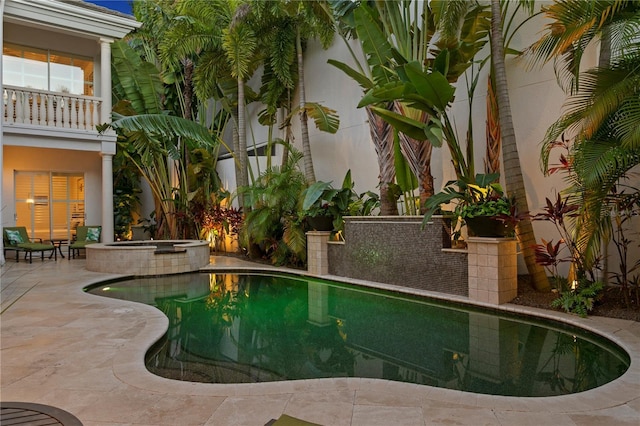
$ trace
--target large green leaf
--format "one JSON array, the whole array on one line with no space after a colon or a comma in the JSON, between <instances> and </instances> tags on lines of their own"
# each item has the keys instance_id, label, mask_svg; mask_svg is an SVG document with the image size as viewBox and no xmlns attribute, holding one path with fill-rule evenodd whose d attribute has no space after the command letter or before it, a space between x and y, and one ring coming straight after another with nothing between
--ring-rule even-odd
<instances>
[{"instance_id":1,"label":"large green leaf","mask_svg":"<svg viewBox=\"0 0 640 426\"><path fill-rule=\"evenodd\" d=\"M394 78L394 74L389 68L390 61L393 56L392 47L380 27L380 21L374 18L372 9L364 3L362 3L354 12L357 33L360 40L370 68L372 72L374 82L378 85L384 84L390 81Z\"/></svg>"},{"instance_id":2,"label":"large green leaf","mask_svg":"<svg viewBox=\"0 0 640 426\"><path fill-rule=\"evenodd\" d=\"M308 187L305 191L305 196L302 207L303 210L307 210L317 201L321 198L323 194L326 189L330 188L331 182L318 181Z\"/></svg>"},{"instance_id":3,"label":"large green leaf","mask_svg":"<svg viewBox=\"0 0 640 426\"><path fill-rule=\"evenodd\" d=\"M352 180L351 173L351 169L349 169L345 175L342 185L342 189L352 189L354 185L354 183Z\"/></svg>"},{"instance_id":4,"label":"large green leaf","mask_svg":"<svg viewBox=\"0 0 640 426\"><path fill-rule=\"evenodd\" d=\"M131 107L138 113L158 114L162 111L160 96L163 92L162 82L160 77L160 73L154 65L141 59L139 54L129 46L126 42L121 41L117 41L112 44L112 54L113 58L112 62L114 85L114 94L122 99L128 99L131 103Z\"/></svg>"},{"instance_id":5,"label":"large green leaf","mask_svg":"<svg viewBox=\"0 0 640 426\"><path fill-rule=\"evenodd\" d=\"M390 102L402 98L405 92L405 83L398 81L394 81L381 86L377 86L367 92L358 104L358 108L382 102Z\"/></svg>"},{"instance_id":6,"label":"large green leaf","mask_svg":"<svg viewBox=\"0 0 640 426\"><path fill-rule=\"evenodd\" d=\"M339 118L335 110L326 107L317 103L307 102L304 108L308 116L312 118L317 128L322 131L334 134L339 128ZM299 106L293 109L289 115L285 119L285 125L287 125L290 120L300 112L301 108Z\"/></svg>"},{"instance_id":7,"label":"large green leaf","mask_svg":"<svg viewBox=\"0 0 640 426\"><path fill-rule=\"evenodd\" d=\"M402 153L397 132L394 139L394 162L396 173L396 182L402 191L406 193L411 191L418 187L416 176L413 173L406 159Z\"/></svg>"},{"instance_id":8,"label":"large green leaf","mask_svg":"<svg viewBox=\"0 0 640 426\"><path fill-rule=\"evenodd\" d=\"M340 119L335 110L313 102L307 102L305 105L307 115L313 119L316 126L319 130L334 134L336 133L339 128Z\"/></svg>"},{"instance_id":9,"label":"large green leaf","mask_svg":"<svg viewBox=\"0 0 640 426\"><path fill-rule=\"evenodd\" d=\"M447 80L445 76L438 72L432 72L430 73L424 72L416 62L404 65L404 69L407 76L419 95L427 99L437 108L441 111L445 111L454 97L455 89Z\"/></svg>"},{"instance_id":10,"label":"large green leaf","mask_svg":"<svg viewBox=\"0 0 640 426\"><path fill-rule=\"evenodd\" d=\"M432 116L428 121L425 129L425 133L429 142L435 147L442 147L443 135L442 123L436 118Z\"/></svg>"},{"instance_id":11,"label":"large green leaf","mask_svg":"<svg viewBox=\"0 0 640 426\"><path fill-rule=\"evenodd\" d=\"M386 109L374 106L370 108L378 115L394 127L396 130L405 134L413 139L423 141L428 139L425 132L426 124Z\"/></svg>"},{"instance_id":12,"label":"large green leaf","mask_svg":"<svg viewBox=\"0 0 640 426\"><path fill-rule=\"evenodd\" d=\"M221 144L231 152L231 149L220 139L212 135L209 130L198 123L178 117L161 114L145 114L129 117L125 117L113 114L115 119L110 125L115 129L120 129L126 132L142 132L148 135L155 135L166 140L174 140L179 137L192 148L201 147L214 147Z\"/></svg>"},{"instance_id":13,"label":"large green leaf","mask_svg":"<svg viewBox=\"0 0 640 426\"><path fill-rule=\"evenodd\" d=\"M330 59L326 62L334 66L342 71L354 80L366 91L371 89L374 87L374 83L367 76L342 62Z\"/></svg>"}]
</instances>

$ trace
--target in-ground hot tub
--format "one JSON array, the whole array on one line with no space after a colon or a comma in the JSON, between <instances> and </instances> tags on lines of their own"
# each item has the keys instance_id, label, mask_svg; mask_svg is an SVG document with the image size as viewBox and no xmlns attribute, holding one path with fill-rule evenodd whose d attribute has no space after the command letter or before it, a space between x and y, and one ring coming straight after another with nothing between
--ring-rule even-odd
<instances>
[{"instance_id":1,"label":"in-ground hot tub","mask_svg":"<svg viewBox=\"0 0 640 426\"><path fill-rule=\"evenodd\" d=\"M132 241L92 244L86 246L86 266L88 270L97 272L116 273L139 276L163 275L197 271L201 268L209 264L209 245L207 241L197 240L151 240L147 241Z\"/></svg>"}]
</instances>

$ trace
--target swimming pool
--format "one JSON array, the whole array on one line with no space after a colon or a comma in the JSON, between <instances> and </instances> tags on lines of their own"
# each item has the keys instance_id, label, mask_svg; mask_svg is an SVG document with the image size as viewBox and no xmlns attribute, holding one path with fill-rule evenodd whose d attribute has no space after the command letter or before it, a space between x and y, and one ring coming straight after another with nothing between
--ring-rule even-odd
<instances>
[{"instance_id":1,"label":"swimming pool","mask_svg":"<svg viewBox=\"0 0 640 426\"><path fill-rule=\"evenodd\" d=\"M575 393L598 387L622 375L629 366L629 357L622 349L607 340L577 328L527 317L516 317L456 304L448 304L402 294L289 275L241 274L205 274L201 273L120 281L92 287L88 292L155 305L169 317L169 327L166 336L147 353L147 368L157 375L179 380L216 383L239 383L337 377L365 377L400 381L487 394L521 396L548 396Z\"/></svg>"}]
</instances>

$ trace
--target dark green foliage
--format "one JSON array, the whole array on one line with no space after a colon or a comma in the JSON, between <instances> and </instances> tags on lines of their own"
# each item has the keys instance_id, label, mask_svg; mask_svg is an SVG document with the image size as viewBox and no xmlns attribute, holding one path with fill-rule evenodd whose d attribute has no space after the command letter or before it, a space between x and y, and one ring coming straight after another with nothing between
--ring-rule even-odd
<instances>
[{"instance_id":1,"label":"dark green foliage","mask_svg":"<svg viewBox=\"0 0 640 426\"><path fill-rule=\"evenodd\" d=\"M250 256L267 258L274 264L279 265L302 266L306 261L306 236L302 221L298 213L300 196L307 186L303 173L299 170L297 163L301 157L300 153L291 152L288 163L281 168L277 166L267 170L258 177L253 185L242 191L240 196L245 196L251 209L247 214L243 231L243 244L248 250Z\"/></svg>"},{"instance_id":2,"label":"dark green foliage","mask_svg":"<svg viewBox=\"0 0 640 426\"><path fill-rule=\"evenodd\" d=\"M592 282L584 278L579 280L575 289L568 290L560 292L560 297L552 302L551 306L556 308L560 307L569 313L574 313L584 317L593 309L594 303L597 299L604 286L601 281Z\"/></svg>"},{"instance_id":3,"label":"dark green foliage","mask_svg":"<svg viewBox=\"0 0 640 426\"><path fill-rule=\"evenodd\" d=\"M423 221L423 225L429 221L432 215L441 211L442 206L453 201L457 201L453 216L464 220L479 217L491 217L507 225L514 226L527 215L518 212L514 198L505 196L502 188L498 181L499 173L491 174L476 174L474 178L468 178L464 177L447 183L441 192L430 197L425 204L426 213Z\"/></svg>"},{"instance_id":4,"label":"dark green foliage","mask_svg":"<svg viewBox=\"0 0 640 426\"><path fill-rule=\"evenodd\" d=\"M378 195L369 191L358 195L354 190L354 184L351 178L351 172L349 169L346 174L340 189L336 189L332 187L331 182L324 182L320 181L313 184L304 191L304 197L301 213L306 217L329 216L333 219L335 232L341 232L345 226L342 216L371 215L374 209L379 208L380 201Z\"/></svg>"},{"instance_id":5,"label":"dark green foliage","mask_svg":"<svg viewBox=\"0 0 640 426\"><path fill-rule=\"evenodd\" d=\"M138 170L135 165L128 161L126 156L121 149L118 149L113 159L113 182L114 194L113 198L114 218L114 236L116 240L121 240L128 239L131 225L134 221L134 215L137 211L139 206L139 194L142 192L140 188L140 176Z\"/></svg>"}]
</instances>

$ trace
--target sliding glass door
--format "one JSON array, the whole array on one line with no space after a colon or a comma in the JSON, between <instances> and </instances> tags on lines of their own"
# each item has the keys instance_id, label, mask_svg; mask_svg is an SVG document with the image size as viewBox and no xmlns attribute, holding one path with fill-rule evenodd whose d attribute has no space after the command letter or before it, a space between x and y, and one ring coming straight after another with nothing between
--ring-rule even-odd
<instances>
[{"instance_id":1,"label":"sliding glass door","mask_svg":"<svg viewBox=\"0 0 640 426\"><path fill-rule=\"evenodd\" d=\"M16 226L25 226L30 236L47 240L52 238L63 239L69 239L77 227L84 224L84 178L83 174L49 172L36 172L16 171L15 177Z\"/></svg>"}]
</instances>

